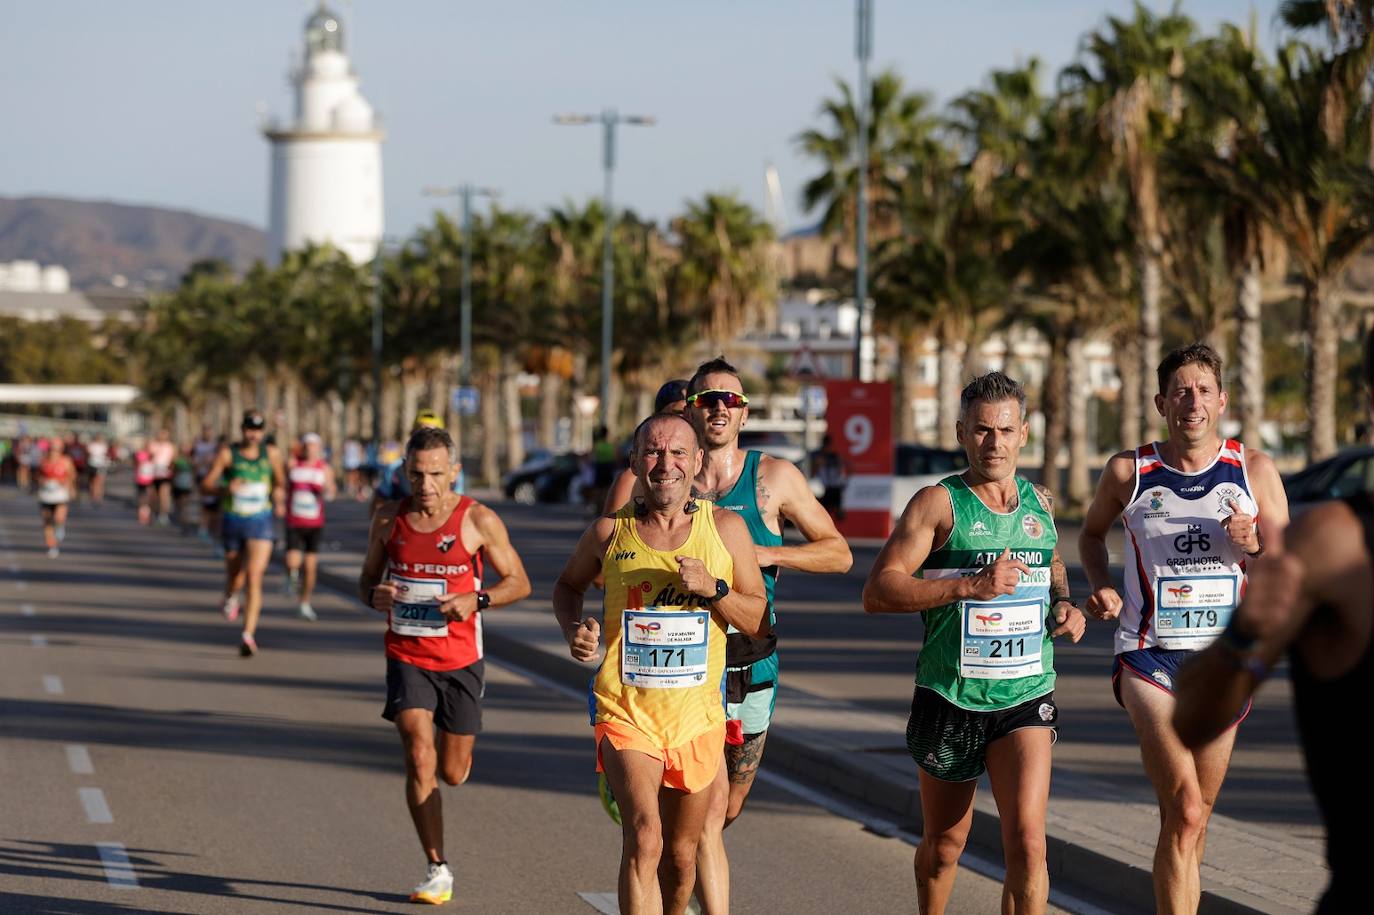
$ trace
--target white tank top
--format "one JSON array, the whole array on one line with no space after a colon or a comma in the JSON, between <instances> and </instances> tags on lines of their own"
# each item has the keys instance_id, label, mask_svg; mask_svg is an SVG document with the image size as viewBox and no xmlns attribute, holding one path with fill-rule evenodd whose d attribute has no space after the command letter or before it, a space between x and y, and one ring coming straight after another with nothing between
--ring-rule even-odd
<instances>
[{"instance_id":1,"label":"white tank top","mask_svg":"<svg viewBox=\"0 0 1374 915\"><path fill-rule=\"evenodd\" d=\"M1245 553L1232 544L1221 523L1231 512L1226 501L1234 499L1246 513L1259 518L1247 473L1244 446L1235 439L1223 440L1215 460L1204 470L1188 473L1164 464L1157 442L1135 449L1136 486L1122 516L1125 527L1124 596L1115 643L1116 654L1156 646L1168 649L1201 650L1223 630L1245 590Z\"/></svg>"}]
</instances>

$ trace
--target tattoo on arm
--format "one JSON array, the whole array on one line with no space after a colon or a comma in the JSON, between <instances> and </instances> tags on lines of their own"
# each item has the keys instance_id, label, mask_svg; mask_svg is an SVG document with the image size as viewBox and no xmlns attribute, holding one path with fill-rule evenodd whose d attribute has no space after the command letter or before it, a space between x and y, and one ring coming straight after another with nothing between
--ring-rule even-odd
<instances>
[{"instance_id":1,"label":"tattoo on arm","mask_svg":"<svg viewBox=\"0 0 1374 915\"><path fill-rule=\"evenodd\" d=\"M1071 600L1066 567L1056 547L1051 561L1050 580L1050 600L1051 606L1061 600Z\"/></svg>"},{"instance_id":2,"label":"tattoo on arm","mask_svg":"<svg viewBox=\"0 0 1374 915\"><path fill-rule=\"evenodd\" d=\"M727 770L731 781L737 783L747 783L753 780L760 765L767 733L766 731L751 738L746 738L744 743L738 746L727 744L725 748Z\"/></svg>"}]
</instances>

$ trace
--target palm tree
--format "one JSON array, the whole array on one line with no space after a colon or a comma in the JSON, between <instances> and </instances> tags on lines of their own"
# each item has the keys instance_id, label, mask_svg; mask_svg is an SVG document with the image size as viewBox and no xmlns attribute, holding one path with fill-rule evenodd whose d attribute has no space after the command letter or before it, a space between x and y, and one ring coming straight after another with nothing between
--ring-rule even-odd
<instances>
[{"instance_id":1,"label":"palm tree","mask_svg":"<svg viewBox=\"0 0 1374 915\"><path fill-rule=\"evenodd\" d=\"M671 270L670 289L675 302L697 316L713 350L734 338L742 329L764 317L777 303L777 281L769 258L774 229L752 208L732 194L709 193L699 200L687 202L687 211L670 222L677 241L678 260Z\"/></svg>"},{"instance_id":2,"label":"palm tree","mask_svg":"<svg viewBox=\"0 0 1374 915\"><path fill-rule=\"evenodd\" d=\"M1248 98L1263 112L1264 131L1258 135L1237 134L1233 158L1210 157L1198 160L1199 167L1228 194L1252 208L1284 239L1292 266L1302 280L1308 346L1308 454L1311 459L1323 458L1336 450L1335 403L1341 274L1374 233L1374 174L1368 167L1370 152L1370 105L1364 94L1365 77L1374 58L1374 42L1367 42L1330 57L1295 41L1279 49L1275 71L1255 66L1243 71ZM1220 95L1215 102L1224 106L1229 100Z\"/></svg>"},{"instance_id":3,"label":"palm tree","mask_svg":"<svg viewBox=\"0 0 1374 915\"><path fill-rule=\"evenodd\" d=\"M1145 380L1152 376L1160 357L1162 218L1159 187L1159 157L1183 113L1182 80L1193 39L1194 23L1175 6L1169 13L1157 16L1137 0L1132 19L1108 17L1106 26L1087 35L1080 51L1085 60L1063 70L1060 82L1083 99L1095 116L1094 133L1106 146L1111 162L1124 170L1130 192L1137 244L1140 293L1140 373ZM1154 425L1153 389L1143 382L1139 395L1146 426Z\"/></svg>"}]
</instances>

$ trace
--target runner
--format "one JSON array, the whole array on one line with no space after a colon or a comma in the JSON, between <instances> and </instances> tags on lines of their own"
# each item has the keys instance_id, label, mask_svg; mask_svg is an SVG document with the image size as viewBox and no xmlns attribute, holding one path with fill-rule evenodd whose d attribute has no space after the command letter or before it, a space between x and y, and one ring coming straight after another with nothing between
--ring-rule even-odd
<instances>
[{"instance_id":1,"label":"runner","mask_svg":"<svg viewBox=\"0 0 1374 915\"><path fill-rule=\"evenodd\" d=\"M757 635L767 631L765 587L754 562L735 563L732 556L751 556L753 547L747 526L730 510L700 505L691 495L691 481L702 465L703 453L693 427L675 416L657 415L645 420L635 434L631 463L645 490L643 497L594 522L579 541L554 590L553 605L573 657L582 662L596 658L602 629L595 617L584 617L584 593L598 574L605 577L604 617L607 653L590 689L598 770L605 773L623 814L623 847L618 886L621 913L683 912L689 901L695 878L697 848L712 797L725 795L725 768L721 765L726 726L719 690L726 663L726 627Z\"/></svg>"},{"instance_id":2,"label":"runner","mask_svg":"<svg viewBox=\"0 0 1374 915\"><path fill-rule=\"evenodd\" d=\"M363 475L363 467L366 456L361 442L356 437L348 437L343 444L342 455L342 465L345 475L345 482L348 495L358 501L365 501L367 497L364 486Z\"/></svg>"},{"instance_id":3,"label":"runner","mask_svg":"<svg viewBox=\"0 0 1374 915\"><path fill-rule=\"evenodd\" d=\"M265 420L259 411L251 409L244 413L241 429L243 438L239 445L222 447L201 485L203 494L217 492L222 477L227 481L228 506L224 517L222 535L226 566L225 594L221 610L230 623L238 619L240 608L238 593L242 588L244 620L239 653L247 658L258 652L255 635L262 604L262 583L272 550L274 513L279 517L284 514L283 493L286 477L282 460L275 446L264 443Z\"/></svg>"},{"instance_id":4,"label":"runner","mask_svg":"<svg viewBox=\"0 0 1374 915\"><path fill-rule=\"evenodd\" d=\"M195 472L197 488L201 497L201 512L197 533L200 538L208 542L212 540L212 532L219 530L219 518L220 492L206 494L201 486L224 442L215 438L209 426L203 426L199 438L191 445L190 456Z\"/></svg>"},{"instance_id":5,"label":"runner","mask_svg":"<svg viewBox=\"0 0 1374 915\"><path fill-rule=\"evenodd\" d=\"M188 532L185 508L188 501L198 487L194 466L188 456L192 447L188 444L178 449L173 460L171 484L173 515L176 524L183 534Z\"/></svg>"},{"instance_id":6,"label":"runner","mask_svg":"<svg viewBox=\"0 0 1374 915\"><path fill-rule=\"evenodd\" d=\"M154 488L155 477L153 460L145 440L140 439L133 455L138 523L147 527L152 521L155 495Z\"/></svg>"},{"instance_id":7,"label":"runner","mask_svg":"<svg viewBox=\"0 0 1374 915\"><path fill-rule=\"evenodd\" d=\"M20 435L15 444L14 451L16 478L16 483L21 492L30 490L32 483L32 470L36 463L35 459L38 453L37 443L27 435Z\"/></svg>"},{"instance_id":8,"label":"runner","mask_svg":"<svg viewBox=\"0 0 1374 915\"><path fill-rule=\"evenodd\" d=\"M1262 533L1288 523L1287 502L1277 470L1270 458L1218 433L1227 404L1220 357L1207 345L1196 343L1173 351L1158 365L1156 406L1166 423L1167 439L1115 455L1106 466L1080 536L1080 557L1092 591L1084 609L1101 620L1118 619L1112 684L1118 702L1127 710L1140 743L1144 768L1156 791L1162 821L1152 869L1158 912L1196 911L1200 900L1200 869L1208 821L1228 767L1236 733L1233 726L1205 746L1190 750L1182 745L1169 723L1174 710L1173 679L1181 662L1221 634L1246 587L1246 561L1264 550ZM1124 598L1112 587L1106 537L1120 516L1126 530ZM1231 723L1238 724L1248 711L1248 705Z\"/></svg>"},{"instance_id":9,"label":"runner","mask_svg":"<svg viewBox=\"0 0 1374 915\"><path fill-rule=\"evenodd\" d=\"M962 391L957 433L970 467L916 493L872 568L863 592L863 606L868 613L924 613L925 630L906 735L908 748L917 766L925 833L914 857L918 902L921 913L945 912L972 822L977 779L986 769L1000 817L1006 871L1002 899L1002 912L1043 913L1048 897L1044 825L1059 714L1055 699L1054 639L1064 635L1076 643L1086 629L1083 617L1070 598L1066 570L1058 552L1051 494L1016 475L1018 457L1029 435L1023 386L999 371L977 377Z\"/></svg>"},{"instance_id":10,"label":"runner","mask_svg":"<svg viewBox=\"0 0 1374 915\"><path fill-rule=\"evenodd\" d=\"M103 504L105 483L110 465L110 452L109 445L103 434L97 433L87 447L88 456L87 463L89 493L93 504L98 507Z\"/></svg>"},{"instance_id":11,"label":"runner","mask_svg":"<svg viewBox=\"0 0 1374 915\"><path fill-rule=\"evenodd\" d=\"M405 456L401 455L383 466L374 488L370 506L370 514L375 515L377 511L384 503L409 498L411 492ZM444 429L444 423L441 417L429 410L422 410L417 413L411 428L411 434L422 428ZM452 483L452 491L459 494L463 492L465 483L461 461L461 456L457 456L458 468Z\"/></svg>"},{"instance_id":12,"label":"runner","mask_svg":"<svg viewBox=\"0 0 1374 915\"><path fill-rule=\"evenodd\" d=\"M171 438L170 430L163 428L158 431L154 440L148 444L148 452L153 464L153 488L151 504L156 515L156 521L159 526L169 525L173 498L172 494L174 467L177 449Z\"/></svg>"},{"instance_id":13,"label":"runner","mask_svg":"<svg viewBox=\"0 0 1374 915\"><path fill-rule=\"evenodd\" d=\"M48 558L58 558L60 543L65 539L65 525L68 513L68 503L76 496L77 472L72 460L66 455L64 443L60 437L53 436L46 455L36 469L37 496L43 523L43 533Z\"/></svg>"},{"instance_id":14,"label":"runner","mask_svg":"<svg viewBox=\"0 0 1374 915\"><path fill-rule=\"evenodd\" d=\"M405 751L407 804L427 861L426 879L413 890L410 901L437 904L450 901L454 877L445 857L442 805L436 774L450 785L461 785L469 777L476 734L480 731L484 675L480 612L523 599L531 590L525 570L501 520L491 509L450 490L458 468L453 440L442 430L424 426L413 433L406 447L407 474L414 496L382 507L372 519L368 551L359 579L359 593L366 604L388 615L389 628L385 636L388 698L382 717L395 723ZM500 575L499 584L484 590L481 572L486 563Z\"/></svg>"},{"instance_id":15,"label":"runner","mask_svg":"<svg viewBox=\"0 0 1374 915\"><path fill-rule=\"evenodd\" d=\"M1266 523L1265 555L1249 565L1247 594L1220 637L1180 670L1174 724L1185 746L1202 747L1223 733L1276 663L1286 655L1309 778L1327 830L1326 856L1332 879L1316 912L1321 915L1358 911L1368 904L1363 879L1367 826L1374 818L1370 791L1350 787L1361 784L1367 767L1362 753L1351 751L1348 708L1374 688L1374 499L1368 492L1314 507L1296 518L1286 531ZM1364 376L1367 397L1374 397L1374 334L1365 339Z\"/></svg>"},{"instance_id":16,"label":"runner","mask_svg":"<svg viewBox=\"0 0 1374 915\"><path fill-rule=\"evenodd\" d=\"M318 553L324 525L324 501L333 501L336 495L336 485L332 469L322 457L322 439L317 433L307 433L301 437L301 457L291 461L288 473L288 496L286 522L286 545L287 593L298 597L298 615L313 622L318 617L310 603L316 581Z\"/></svg>"},{"instance_id":17,"label":"runner","mask_svg":"<svg viewBox=\"0 0 1374 915\"><path fill-rule=\"evenodd\" d=\"M729 910L729 876L722 831L739 816L757 774L774 708L779 671L773 591L780 568L816 573L845 573L852 565L851 551L795 464L738 447L738 436L748 417L748 402L737 370L722 357L700 365L689 383L686 414L704 445L704 458L694 486L695 495L740 514L746 522L763 577L768 603L768 626L760 637L732 631L728 637L726 695L729 734L725 754L729 779L727 789L713 799L698 855L699 899L708 915ZM783 545L782 520L790 521L807 541L797 546Z\"/></svg>"},{"instance_id":18,"label":"runner","mask_svg":"<svg viewBox=\"0 0 1374 915\"><path fill-rule=\"evenodd\" d=\"M654 414L671 413L677 415L684 415L686 408L686 392L688 379L673 379L661 386L655 398ZM611 514L630 500L634 492L637 479L632 468L628 468L617 475L606 498L604 513Z\"/></svg>"}]
</instances>

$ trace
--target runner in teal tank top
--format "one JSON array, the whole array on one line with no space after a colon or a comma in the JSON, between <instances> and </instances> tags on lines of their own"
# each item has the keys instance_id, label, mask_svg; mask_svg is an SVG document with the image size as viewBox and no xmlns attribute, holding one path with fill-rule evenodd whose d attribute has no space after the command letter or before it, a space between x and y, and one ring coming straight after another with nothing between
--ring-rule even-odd
<instances>
[{"instance_id":1,"label":"runner in teal tank top","mask_svg":"<svg viewBox=\"0 0 1374 915\"><path fill-rule=\"evenodd\" d=\"M853 564L848 544L835 528L833 520L816 499L800 469L790 462L739 448L738 436L748 417L748 403L737 370L722 358L702 364L689 382L686 415L697 431L706 454L695 482L695 494L739 513L745 520L755 546L755 560L764 573L770 626L764 637L753 639L738 631L727 634L725 691L727 724L726 767L728 785L723 782L714 790L729 791L725 804L712 803L698 851L698 885L705 911L728 911L728 876L722 831L741 811L758 769L775 704L778 668L774 597L777 574L783 568L814 573L844 573ZM781 533L784 520L793 523L806 542L794 545L785 545Z\"/></svg>"},{"instance_id":2,"label":"runner in teal tank top","mask_svg":"<svg viewBox=\"0 0 1374 915\"><path fill-rule=\"evenodd\" d=\"M978 778L986 770L993 784L1001 818L1006 866L1002 910L1043 913L1048 896L1044 835L1053 743L1059 715L1054 699L1053 638L1066 637L1077 643L1085 629L1084 618L1069 597L1066 571L1058 553L1051 494L1016 475L1017 459L1028 435L1023 387L1003 374L997 371L975 379L963 390L957 433L968 458L969 470L921 490L911 501L874 564L862 596L868 613L922 613L927 633L916 663L916 679L906 740L919 774L924 833L914 861L920 910L944 911L967 835Z\"/></svg>"}]
</instances>

